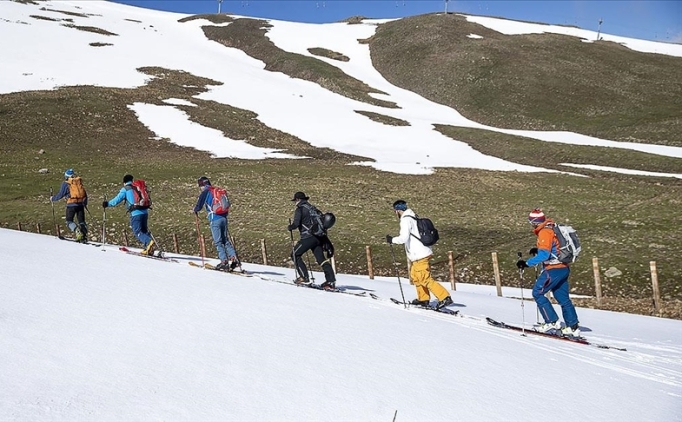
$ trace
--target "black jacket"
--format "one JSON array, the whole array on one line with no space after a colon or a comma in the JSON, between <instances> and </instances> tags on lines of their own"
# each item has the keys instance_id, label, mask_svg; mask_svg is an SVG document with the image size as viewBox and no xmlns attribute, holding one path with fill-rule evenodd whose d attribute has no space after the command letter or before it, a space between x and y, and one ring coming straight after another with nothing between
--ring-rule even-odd
<instances>
[{"instance_id":1,"label":"black jacket","mask_svg":"<svg viewBox=\"0 0 682 422\"><path fill-rule=\"evenodd\" d=\"M301 239L308 238L314 236L310 233L310 229L313 225L313 221L311 217L309 212L308 207L314 205L309 204L307 200L301 200L297 205L294 215L293 222L288 226L288 230L291 231L298 229L299 230Z\"/></svg>"}]
</instances>

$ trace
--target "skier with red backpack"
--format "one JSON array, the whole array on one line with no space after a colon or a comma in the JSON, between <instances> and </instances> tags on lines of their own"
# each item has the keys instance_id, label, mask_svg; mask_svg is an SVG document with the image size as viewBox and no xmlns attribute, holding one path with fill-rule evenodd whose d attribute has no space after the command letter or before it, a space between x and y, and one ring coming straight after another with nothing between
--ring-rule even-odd
<instances>
[{"instance_id":1,"label":"skier with red backpack","mask_svg":"<svg viewBox=\"0 0 682 422\"><path fill-rule=\"evenodd\" d=\"M59 192L50 198L51 202L55 202L66 197L66 222L69 229L76 235L75 240L79 242L87 242L87 226L85 220L85 208L87 207L88 197L80 177L76 175L73 169L67 169L64 174L65 179L60 188ZM78 224L74 223L74 218L77 218Z\"/></svg>"},{"instance_id":2,"label":"skier with red backpack","mask_svg":"<svg viewBox=\"0 0 682 422\"><path fill-rule=\"evenodd\" d=\"M214 187L206 176L201 176L197 182L199 187L202 191L193 210L196 216L203 208L207 211L212 237L221 262L216 267L216 269L226 271L232 271L237 267L241 268L241 264L238 259L236 251L229 238L228 233L228 218L230 206L230 202L226 190L218 187Z\"/></svg>"},{"instance_id":3,"label":"skier with red backpack","mask_svg":"<svg viewBox=\"0 0 682 422\"><path fill-rule=\"evenodd\" d=\"M128 174L123 177L123 187L113 199L102 203L103 208L113 207L125 201L128 206L128 211L130 214L130 225L133 232L138 239L143 245L142 255L154 255L155 247L155 243L148 228L148 209L151 208L151 199L144 180L135 180L132 175Z\"/></svg>"}]
</instances>

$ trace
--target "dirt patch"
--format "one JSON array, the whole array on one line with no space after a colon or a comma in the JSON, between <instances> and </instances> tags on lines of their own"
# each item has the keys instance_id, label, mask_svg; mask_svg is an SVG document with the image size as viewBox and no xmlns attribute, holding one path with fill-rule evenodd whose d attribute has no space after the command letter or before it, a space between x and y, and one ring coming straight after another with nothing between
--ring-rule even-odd
<instances>
[{"instance_id":1,"label":"dirt patch","mask_svg":"<svg viewBox=\"0 0 682 422\"><path fill-rule=\"evenodd\" d=\"M118 36L118 34L110 32L106 30L100 28L89 26L82 26L71 24L62 24L62 26L79 30L81 31L95 33L108 36Z\"/></svg>"},{"instance_id":2,"label":"dirt patch","mask_svg":"<svg viewBox=\"0 0 682 422\"><path fill-rule=\"evenodd\" d=\"M350 61L350 58L346 56L341 53L335 52L334 51L322 48L309 48L308 50L311 54L323 57L326 57L335 60L346 62Z\"/></svg>"},{"instance_id":3,"label":"dirt patch","mask_svg":"<svg viewBox=\"0 0 682 422\"><path fill-rule=\"evenodd\" d=\"M387 125L394 126L410 126L410 123L401 119L396 118L389 116L377 113L359 110L355 110L356 113L363 115L369 118L374 121Z\"/></svg>"},{"instance_id":4,"label":"dirt patch","mask_svg":"<svg viewBox=\"0 0 682 422\"><path fill-rule=\"evenodd\" d=\"M40 20L53 21L59 21L59 19L56 19L44 16L38 15L29 15L29 17Z\"/></svg>"},{"instance_id":5,"label":"dirt patch","mask_svg":"<svg viewBox=\"0 0 682 422\"><path fill-rule=\"evenodd\" d=\"M87 18L89 17L89 15L75 12L59 10L42 7L42 8L39 9L42 11L47 11L52 12L59 13L71 16Z\"/></svg>"},{"instance_id":6,"label":"dirt patch","mask_svg":"<svg viewBox=\"0 0 682 422\"><path fill-rule=\"evenodd\" d=\"M182 23L197 20L206 20L210 22L215 24L230 23L235 20L231 16L223 14L201 14L199 15L194 15L179 19L178 22Z\"/></svg>"}]
</instances>

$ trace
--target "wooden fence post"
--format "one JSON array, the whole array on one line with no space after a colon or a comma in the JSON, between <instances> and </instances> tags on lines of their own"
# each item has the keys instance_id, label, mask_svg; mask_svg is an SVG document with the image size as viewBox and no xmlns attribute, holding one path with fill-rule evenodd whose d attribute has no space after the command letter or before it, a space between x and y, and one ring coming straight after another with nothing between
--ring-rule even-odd
<instances>
[{"instance_id":1,"label":"wooden fence post","mask_svg":"<svg viewBox=\"0 0 682 422\"><path fill-rule=\"evenodd\" d=\"M264 265L268 265L267 251L266 242L264 238L262 239L261 240L261 247L263 262Z\"/></svg>"},{"instance_id":2,"label":"wooden fence post","mask_svg":"<svg viewBox=\"0 0 682 422\"><path fill-rule=\"evenodd\" d=\"M129 246L129 242L127 232L125 229L123 232L124 245L127 247Z\"/></svg>"},{"instance_id":3,"label":"wooden fence post","mask_svg":"<svg viewBox=\"0 0 682 422\"><path fill-rule=\"evenodd\" d=\"M369 279L374 279L373 264L372 257L371 248L368 244L366 247L366 254L367 264Z\"/></svg>"},{"instance_id":4,"label":"wooden fence post","mask_svg":"<svg viewBox=\"0 0 682 422\"><path fill-rule=\"evenodd\" d=\"M180 253L179 247L179 243L178 238L176 233L173 233L172 238L173 236L174 249L175 253Z\"/></svg>"},{"instance_id":5,"label":"wooden fence post","mask_svg":"<svg viewBox=\"0 0 682 422\"><path fill-rule=\"evenodd\" d=\"M497 296L501 297L502 295L501 282L497 253L496 252L492 252L492 258L494 274L497 292Z\"/></svg>"},{"instance_id":6,"label":"wooden fence post","mask_svg":"<svg viewBox=\"0 0 682 422\"><path fill-rule=\"evenodd\" d=\"M41 229L41 224L39 223L37 223L36 228L37 228L37 232L38 234L42 234Z\"/></svg>"},{"instance_id":7,"label":"wooden fence post","mask_svg":"<svg viewBox=\"0 0 682 422\"><path fill-rule=\"evenodd\" d=\"M59 224L56 224L55 229L57 236L57 237L61 237L60 227Z\"/></svg>"},{"instance_id":8,"label":"wooden fence post","mask_svg":"<svg viewBox=\"0 0 682 422\"><path fill-rule=\"evenodd\" d=\"M601 285L599 265L597 257L593 257L592 262L593 272L595 284L595 289L597 301L598 305L600 305L602 300L602 290Z\"/></svg>"},{"instance_id":9,"label":"wooden fence post","mask_svg":"<svg viewBox=\"0 0 682 422\"><path fill-rule=\"evenodd\" d=\"M454 266L453 252L449 250L448 254L449 268L449 277L451 285L451 289L452 291L456 291L455 275Z\"/></svg>"},{"instance_id":10,"label":"wooden fence post","mask_svg":"<svg viewBox=\"0 0 682 422\"><path fill-rule=\"evenodd\" d=\"M18 222L17 225L18 230L21 231L22 231L22 226L21 222Z\"/></svg>"},{"instance_id":11,"label":"wooden fence post","mask_svg":"<svg viewBox=\"0 0 682 422\"><path fill-rule=\"evenodd\" d=\"M661 316L662 306L661 302L661 298L658 281L657 270L655 261L650 261L650 266L652 285L653 289L654 301L655 312L657 316Z\"/></svg>"}]
</instances>

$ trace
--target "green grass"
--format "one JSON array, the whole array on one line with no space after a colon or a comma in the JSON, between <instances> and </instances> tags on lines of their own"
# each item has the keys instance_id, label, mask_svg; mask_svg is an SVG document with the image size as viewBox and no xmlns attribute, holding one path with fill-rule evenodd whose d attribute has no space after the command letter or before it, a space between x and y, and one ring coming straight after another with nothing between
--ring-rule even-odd
<instances>
[{"instance_id":1,"label":"green grass","mask_svg":"<svg viewBox=\"0 0 682 422\"><path fill-rule=\"evenodd\" d=\"M682 58L638 52L611 42L584 43L580 38L553 34L505 35L468 21L460 15L441 15L417 16L381 24L370 42L373 65L392 83L420 94L433 101L453 107L469 119L496 127L538 130L566 130L613 140L682 146L682 78L679 70L682 66ZM482 35L484 39L471 39L466 36L471 33Z\"/></svg>"},{"instance_id":2,"label":"green grass","mask_svg":"<svg viewBox=\"0 0 682 422\"><path fill-rule=\"evenodd\" d=\"M289 266L290 240L286 227L294 211L290 199L294 191L304 190L321 210L334 212L338 220L330 235L336 246L338 271L348 273L366 273L365 245L372 246L376 274L393 276L390 251L383 238L399 230L389 205L403 197L420 214L433 219L443 239L434 247L433 274L447 281L447 251L454 251L457 281L479 284L493 284L491 253L497 251L504 285L520 285L515 263L517 250L525 252L535 243L525 216L538 205L552 217L578 228L584 247L583 257L573 266L571 282L574 293L593 294L591 257L599 257L605 298L602 308L652 314L649 261L656 260L667 316L682 318L682 266L677 258L682 255L680 215L682 182L676 179L639 177L561 167L561 162L580 163L680 173L681 160L624 150L548 143L486 131L439 125L435 129L482 152L511 161L591 176L581 177L547 173L494 172L466 169L440 169L428 176L400 175L347 164L368 159L316 148L294 136L263 125L251 111L193 98L219 82L175 70L149 67L138 70L154 77L147 85L136 89L74 87L0 95L0 226L14 228L19 221L29 228L40 222L44 230L52 226L52 211L48 199L50 187L58 189L65 168L75 168L83 177L91 197L89 221L96 231L102 220L101 197L112 198L120 188L124 173L147 180L155 203L149 225L167 249L172 247L171 234L178 234L182 253L197 254L195 223L191 210L199 193L195 180L203 174L232 193L231 231L244 261L261 262L260 239L266 239L271 264ZM558 94L566 103L546 99L545 92L531 85L517 87L531 103L542 103L546 109L530 104L510 113L495 94L469 102L460 92L474 92L449 85L413 87L439 64L423 45L398 37L410 31L386 23L376 37L387 37L386 30L393 31L403 48L396 50L373 38L369 40L375 62L378 55L402 54L399 66L413 66L413 77L378 66L385 75L407 89L441 91L448 98L465 98L461 107L490 119L505 127L526 128L527 122L540 125L539 114L554 116L557 127L567 128L569 120L586 128L570 101L569 85L557 85ZM135 102L163 105L164 97L190 100L199 107L178 106L195 122L220 130L228 137L310 158L302 160L260 160L211 159L209 154L156 139L127 106ZM208 37L265 61L267 69L338 87L346 96L370 99L371 89L331 70L329 65L313 58L282 52L264 37L263 21L240 19L225 27L203 27ZM108 239L119 243L128 224L124 210L120 207L107 210ZM656 109L659 117L678 101L650 86L643 104L661 101ZM647 131L657 119L621 112L625 124ZM662 124L659 137L651 142L675 144L675 125ZM619 105L592 103L592 107L611 120L612 107L630 109L626 101ZM505 87L506 81L474 77L465 84ZM496 42L495 33L465 27L461 31L478 33ZM609 279L602 274L613 266L623 274ZM505 44L512 61L520 45ZM56 206L57 220L63 223L63 201ZM481 54L465 52L473 46L464 43L455 54ZM539 87L549 83L536 73ZM438 28L424 23L424 32ZM585 85L599 85L601 76ZM372 112L368 118L389 118ZM564 38L549 37L563 46ZM532 278L528 273L524 282L528 288ZM203 234L210 235L202 218ZM46 175L38 173L43 167L51 171ZM455 66L446 56L442 63ZM514 94L509 103L519 105ZM595 306L593 300L580 305ZM557 65L555 71L568 69Z\"/></svg>"}]
</instances>

